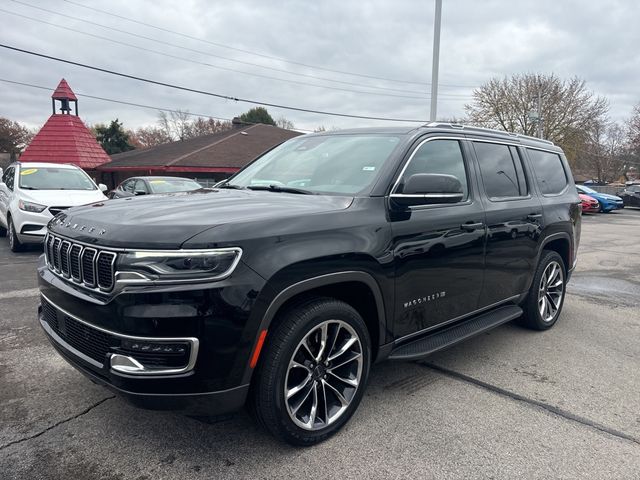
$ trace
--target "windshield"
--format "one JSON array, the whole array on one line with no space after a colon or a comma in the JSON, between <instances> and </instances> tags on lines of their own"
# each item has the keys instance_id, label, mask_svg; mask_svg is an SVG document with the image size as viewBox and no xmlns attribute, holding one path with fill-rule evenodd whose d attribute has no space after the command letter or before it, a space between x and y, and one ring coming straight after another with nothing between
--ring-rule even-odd
<instances>
[{"instance_id":1,"label":"windshield","mask_svg":"<svg viewBox=\"0 0 640 480\"><path fill-rule=\"evenodd\" d=\"M584 191L586 193L598 193L598 192L588 187L584 186L580 186L580 189Z\"/></svg>"},{"instance_id":2,"label":"windshield","mask_svg":"<svg viewBox=\"0 0 640 480\"><path fill-rule=\"evenodd\" d=\"M227 187L242 187L255 188L266 187L275 192L339 194L354 195L372 185L383 165L400 141L400 137L383 135L327 135L310 137L302 136L286 142L263 156L230 179Z\"/></svg>"},{"instance_id":3,"label":"windshield","mask_svg":"<svg viewBox=\"0 0 640 480\"><path fill-rule=\"evenodd\" d=\"M23 166L20 170L20 175L19 188L27 190L95 190L96 186L84 171L73 168L60 168L50 167L26 168Z\"/></svg>"},{"instance_id":4,"label":"windshield","mask_svg":"<svg viewBox=\"0 0 640 480\"><path fill-rule=\"evenodd\" d=\"M154 179L149 181L153 193L162 193L181 192L195 190L202 188L200 184L192 180L186 179Z\"/></svg>"}]
</instances>

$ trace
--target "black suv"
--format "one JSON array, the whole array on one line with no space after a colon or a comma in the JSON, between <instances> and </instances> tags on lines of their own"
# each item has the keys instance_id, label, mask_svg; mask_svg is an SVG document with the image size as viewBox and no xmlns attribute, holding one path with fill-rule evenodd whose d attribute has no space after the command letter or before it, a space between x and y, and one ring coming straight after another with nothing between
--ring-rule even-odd
<instances>
[{"instance_id":1,"label":"black suv","mask_svg":"<svg viewBox=\"0 0 640 480\"><path fill-rule=\"evenodd\" d=\"M581 222L580 203L564 153L548 141L484 129L434 123L418 128L380 128L313 134L294 138L269 151L215 189L108 201L65 211L51 221L38 270L41 299L39 321L58 352L84 374L142 406L221 414L241 408L246 402L262 424L276 436L294 444L309 445L329 437L348 421L362 398L372 363L384 360L415 360L513 319L540 331L555 324L563 306L566 283L575 265Z\"/></svg>"}]
</instances>

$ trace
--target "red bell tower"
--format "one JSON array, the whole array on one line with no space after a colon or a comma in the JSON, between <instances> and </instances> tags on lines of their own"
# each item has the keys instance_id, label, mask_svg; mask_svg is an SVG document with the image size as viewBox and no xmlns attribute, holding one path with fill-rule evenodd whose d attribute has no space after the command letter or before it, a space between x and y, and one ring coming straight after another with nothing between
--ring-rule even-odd
<instances>
[{"instance_id":1,"label":"red bell tower","mask_svg":"<svg viewBox=\"0 0 640 480\"><path fill-rule=\"evenodd\" d=\"M75 115L78 116L78 103L77 98L64 78L63 78L52 95L52 114L56 114L56 101L60 101L61 105L60 112L63 114L71 114L70 102L74 102L75 110Z\"/></svg>"},{"instance_id":2,"label":"red bell tower","mask_svg":"<svg viewBox=\"0 0 640 480\"><path fill-rule=\"evenodd\" d=\"M85 170L93 170L99 165L110 162L110 158L97 141L78 115L78 99L64 78L52 94L52 114L42 128L35 136L20 157L20 162L29 162L68 163L73 164ZM75 111L72 114L72 103Z\"/></svg>"}]
</instances>

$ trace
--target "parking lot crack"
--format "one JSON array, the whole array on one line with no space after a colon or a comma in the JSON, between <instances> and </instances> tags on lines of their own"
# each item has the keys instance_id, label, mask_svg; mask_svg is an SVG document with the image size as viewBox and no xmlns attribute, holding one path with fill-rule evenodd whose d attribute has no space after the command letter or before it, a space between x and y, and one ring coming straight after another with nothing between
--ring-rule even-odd
<instances>
[{"instance_id":1,"label":"parking lot crack","mask_svg":"<svg viewBox=\"0 0 640 480\"><path fill-rule=\"evenodd\" d=\"M32 435L16 440L10 442L0 446L0 450L3 450L11 446L25 442L41 436L42 435L62 425L85 415L108 400L115 398L115 395L113 395L102 399L98 401L86 408L82 411L72 416L62 420Z\"/></svg>"},{"instance_id":2,"label":"parking lot crack","mask_svg":"<svg viewBox=\"0 0 640 480\"><path fill-rule=\"evenodd\" d=\"M464 374L429 362L416 362L420 365L431 369L451 378L468 383L480 388L488 390L496 394L539 408L570 421L586 426L615 437L621 439L640 445L640 439L615 429L611 428L565 410L541 401L535 400Z\"/></svg>"}]
</instances>

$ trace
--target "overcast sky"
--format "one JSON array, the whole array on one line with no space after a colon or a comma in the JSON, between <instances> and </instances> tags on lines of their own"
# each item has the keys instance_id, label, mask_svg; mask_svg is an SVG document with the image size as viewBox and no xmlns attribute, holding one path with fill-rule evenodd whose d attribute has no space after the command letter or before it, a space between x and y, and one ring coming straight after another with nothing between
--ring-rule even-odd
<instances>
[{"instance_id":1,"label":"overcast sky","mask_svg":"<svg viewBox=\"0 0 640 480\"><path fill-rule=\"evenodd\" d=\"M309 109L378 117L422 120L428 118L433 36L434 0L302 1L112 0L108 2L91 0L1 0L0 5L0 43L142 77L235 97ZM553 73L565 78L576 75L586 80L589 89L609 99L611 119L623 121L640 98L640 1L555 0L443 0L438 118L461 117L474 89L492 77L528 72ZM77 93L231 119L254 105L215 98L121 78L0 48L1 79L49 87L48 91L0 82L0 115L34 126L41 126L51 113L50 94L63 76ZM119 118L128 129L155 123L158 114L153 110L79 97L79 113L87 125ZM301 129L366 126L390 122L334 117L267 107L274 118L285 116ZM200 41L125 20L105 12L188 35ZM104 37L98 38L59 28L55 25ZM165 43L132 36L125 31Z\"/></svg>"}]
</instances>

